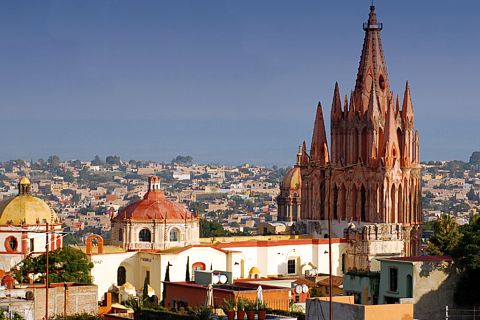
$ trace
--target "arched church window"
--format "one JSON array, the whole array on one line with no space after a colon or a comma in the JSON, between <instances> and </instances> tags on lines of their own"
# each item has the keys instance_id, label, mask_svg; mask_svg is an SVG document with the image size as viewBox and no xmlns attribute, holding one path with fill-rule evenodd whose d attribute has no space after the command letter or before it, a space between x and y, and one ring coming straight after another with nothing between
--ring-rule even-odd
<instances>
[{"instance_id":1,"label":"arched church window","mask_svg":"<svg viewBox=\"0 0 480 320\"><path fill-rule=\"evenodd\" d=\"M7 252L16 252L18 247L18 242L15 236L10 236L6 238L5 243L5 247Z\"/></svg>"},{"instance_id":2,"label":"arched church window","mask_svg":"<svg viewBox=\"0 0 480 320\"><path fill-rule=\"evenodd\" d=\"M149 229L145 228L141 230L139 234L139 240L142 242L151 242L151 233Z\"/></svg>"},{"instance_id":3,"label":"arched church window","mask_svg":"<svg viewBox=\"0 0 480 320\"><path fill-rule=\"evenodd\" d=\"M333 219L338 219L338 206L337 208L338 202L338 189L336 185L334 186L333 195Z\"/></svg>"},{"instance_id":4,"label":"arched church window","mask_svg":"<svg viewBox=\"0 0 480 320\"><path fill-rule=\"evenodd\" d=\"M179 241L178 238L178 233L179 235L178 229L174 228L170 231L170 240L171 242L175 242Z\"/></svg>"},{"instance_id":5,"label":"arched church window","mask_svg":"<svg viewBox=\"0 0 480 320\"><path fill-rule=\"evenodd\" d=\"M367 219L366 214L366 191L364 186L362 184L361 193L361 221L366 222Z\"/></svg>"},{"instance_id":6,"label":"arched church window","mask_svg":"<svg viewBox=\"0 0 480 320\"><path fill-rule=\"evenodd\" d=\"M117 286L120 286L126 283L126 271L125 267L121 266L117 269Z\"/></svg>"}]
</instances>

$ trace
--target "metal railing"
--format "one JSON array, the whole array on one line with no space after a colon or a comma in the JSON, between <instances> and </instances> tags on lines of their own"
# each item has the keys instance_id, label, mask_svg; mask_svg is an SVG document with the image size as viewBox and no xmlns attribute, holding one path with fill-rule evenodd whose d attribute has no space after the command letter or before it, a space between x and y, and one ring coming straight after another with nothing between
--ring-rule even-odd
<instances>
[{"instance_id":1,"label":"metal railing","mask_svg":"<svg viewBox=\"0 0 480 320\"><path fill-rule=\"evenodd\" d=\"M445 319L448 320L450 319L455 320L476 320L476 319L480 320L480 306L473 306L473 308L451 308L450 309L448 305L446 306L445 307Z\"/></svg>"}]
</instances>

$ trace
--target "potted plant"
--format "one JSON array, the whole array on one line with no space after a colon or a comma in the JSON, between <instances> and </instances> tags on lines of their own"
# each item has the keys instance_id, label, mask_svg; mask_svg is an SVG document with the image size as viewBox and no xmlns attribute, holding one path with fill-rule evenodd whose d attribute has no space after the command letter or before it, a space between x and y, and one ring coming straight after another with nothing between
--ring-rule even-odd
<instances>
[{"instance_id":1,"label":"potted plant","mask_svg":"<svg viewBox=\"0 0 480 320\"><path fill-rule=\"evenodd\" d=\"M265 320L266 318L266 306L264 302L263 301L261 302L257 302L257 312L258 320Z\"/></svg>"},{"instance_id":2,"label":"potted plant","mask_svg":"<svg viewBox=\"0 0 480 320\"><path fill-rule=\"evenodd\" d=\"M237 319L240 320L244 320L245 318L245 300L241 298L238 298L237 305Z\"/></svg>"},{"instance_id":3,"label":"potted plant","mask_svg":"<svg viewBox=\"0 0 480 320\"><path fill-rule=\"evenodd\" d=\"M223 310L227 316L228 320L234 320L235 316L235 301L232 299L225 299L223 304L222 307Z\"/></svg>"},{"instance_id":4,"label":"potted plant","mask_svg":"<svg viewBox=\"0 0 480 320\"><path fill-rule=\"evenodd\" d=\"M244 307L247 315L247 319L250 320L254 320L255 318L255 304L252 302L248 300L245 303Z\"/></svg>"}]
</instances>

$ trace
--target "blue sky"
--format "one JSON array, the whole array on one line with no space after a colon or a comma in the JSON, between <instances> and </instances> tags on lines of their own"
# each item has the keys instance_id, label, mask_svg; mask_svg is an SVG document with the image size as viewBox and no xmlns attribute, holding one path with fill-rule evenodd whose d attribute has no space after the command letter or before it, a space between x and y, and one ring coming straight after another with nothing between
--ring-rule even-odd
<instances>
[{"instance_id":1,"label":"blue sky","mask_svg":"<svg viewBox=\"0 0 480 320\"><path fill-rule=\"evenodd\" d=\"M237 163L248 162L285 165L293 163L298 144L310 140L317 101L321 101L328 120L334 84L338 80L342 95L353 89L363 38L362 23L368 19L369 1L218 0L126 1L0 1L0 125L3 135L0 146L2 160L16 158L35 159L57 153L64 159L92 159L94 155L118 154L125 159L169 160L178 154L190 154L199 162ZM453 1L418 0L390 1L376 1L378 18L384 23L382 38L392 88L395 93L403 94L405 81L410 80L413 98L416 126L420 131L422 160L441 159L467 159L473 150L480 150L477 127L480 119L478 98L480 57L480 2L471 0Z\"/></svg>"}]
</instances>

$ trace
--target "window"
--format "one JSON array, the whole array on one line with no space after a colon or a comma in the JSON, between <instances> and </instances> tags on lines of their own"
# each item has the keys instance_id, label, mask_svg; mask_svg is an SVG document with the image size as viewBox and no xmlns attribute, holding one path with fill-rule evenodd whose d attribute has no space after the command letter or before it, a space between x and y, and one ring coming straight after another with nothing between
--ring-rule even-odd
<instances>
[{"instance_id":1,"label":"window","mask_svg":"<svg viewBox=\"0 0 480 320\"><path fill-rule=\"evenodd\" d=\"M9 245L12 250L16 250L18 245L18 243L15 237L11 237L9 240Z\"/></svg>"},{"instance_id":2,"label":"window","mask_svg":"<svg viewBox=\"0 0 480 320\"><path fill-rule=\"evenodd\" d=\"M287 264L288 270L287 270L289 274L295 274L296 272L296 260L294 259L289 259Z\"/></svg>"},{"instance_id":3,"label":"window","mask_svg":"<svg viewBox=\"0 0 480 320\"><path fill-rule=\"evenodd\" d=\"M178 230L174 228L170 232L170 240L171 242L175 242L178 241Z\"/></svg>"},{"instance_id":4,"label":"window","mask_svg":"<svg viewBox=\"0 0 480 320\"><path fill-rule=\"evenodd\" d=\"M121 227L118 231L118 239L119 241L123 241L123 230Z\"/></svg>"},{"instance_id":5,"label":"window","mask_svg":"<svg viewBox=\"0 0 480 320\"><path fill-rule=\"evenodd\" d=\"M13 252L17 252L18 245L18 241L17 241L16 237L12 236L10 236L5 239L5 245L6 251L11 253Z\"/></svg>"},{"instance_id":6,"label":"window","mask_svg":"<svg viewBox=\"0 0 480 320\"><path fill-rule=\"evenodd\" d=\"M123 285L126 281L126 271L125 267L121 266L117 269L117 285L119 286Z\"/></svg>"},{"instance_id":7,"label":"window","mask_svg":"<svg viewBox=\"0 0 480 320\"><path fill-rule=\"evenodd\" d=\"M389 291L393 292L397 292L398 290L398 269L396 268L391 267L389 270Z\"/></svg>"},{"instance_id":8,"label":"window","mask_svg":"<svg viewBox=\"0 0 480 320\"><path fill-rule=\"evenodd\" d=\"M30 239L30 252L34 252L35 248L34 243L35 243L34 238L30 238L29 241Z\"/></svg>"},{"instance_id":9,"label":"window","mask_svg":"<svg viewBox=\"0 0 480 320\"><path fill-rule=\"evenodd\" d=\"M139 234L139 240L142 242L151 242L151 234L150 230L145 228L146 229L142 229Z\"/></svg>"},{"instance_id":10,"label":"window","mask_svg":"<svg viewBox=\"0 0 480 320\"><path fill-rule=\"evenodd\" d=\"M192 264L192 269L191 280L194 280L195 276L195 271L200 270L206 270L206 266L205 263L201 262L196 262Z\"/></svg>"},{"instance_id":11,"label":"window","mask_svg":"<svg viewBox=\"0 0 480 320\"><path fill-rule=\"evenodd\" d=\"M413 296L413 280L411 275L407 275L407 298L412 298Z\"/></svg>"}]
</instances>

